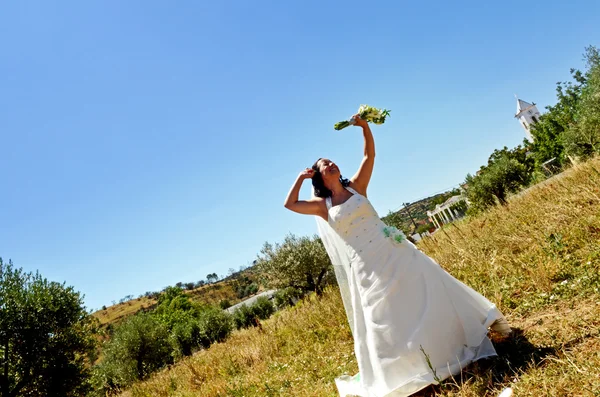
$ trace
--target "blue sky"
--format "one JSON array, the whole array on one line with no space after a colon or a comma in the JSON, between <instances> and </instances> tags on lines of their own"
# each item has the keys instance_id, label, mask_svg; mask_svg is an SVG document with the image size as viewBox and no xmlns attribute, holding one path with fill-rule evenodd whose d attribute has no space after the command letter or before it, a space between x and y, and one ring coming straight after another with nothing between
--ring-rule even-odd
<instances>
[{"instance_id":1,"label":"blue sky","mask_svg":"<svg viewBox=\"0 0 600 397\"><path fill-rule=\"evenodd\" d=\"M542 108L555 100L555 82L568 79L570 67L582 67L583 47L600 42L600 3L595 1L499 2L335 2L231 1L227 2L85 1L42 2L26 1L0 4L0 145L2 156L0 210L0 256L27 270L39 270L45 277L72 285L84 294L88 308L96 308L127 295L159 290L180 281L198 281L214 271L220 275L253 261L265 241L281 241L286 233L315 234L314 219L285 211L283 201L298 172L322 156L334 159L349 177L361 160L362 137L357 127L335 132L332 124L351 115L363 103L393 110L387 124L373 127L378 157L368 194L381 216L407 202L453 187L484 163L493 149L520 144L525 134L513 116L516 109L515 93Z\"/></svg>"}]
</instances>

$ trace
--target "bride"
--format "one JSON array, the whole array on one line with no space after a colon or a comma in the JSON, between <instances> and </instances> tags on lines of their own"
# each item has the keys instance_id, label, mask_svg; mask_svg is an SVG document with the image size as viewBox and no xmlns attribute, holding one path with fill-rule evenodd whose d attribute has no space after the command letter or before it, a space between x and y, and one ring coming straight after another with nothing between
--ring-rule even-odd
<instances>
[{"instance_id":1,"label":"bride","mask_svg":"<svg viewBox=\"0 0 600 397\"><path fill-rule=\"evenodd\" d=\"M398 397L411 395L429 385L458 373L468 364L481 358L497 355L487 335L488 327L503 334L510 334L510 327L495 305L469 287L454 278L429 257L420 251L399 232L383 223L367 198L367 189L374 165L375 149L373 137L368 123L355 114L354 125L362 127L364 138L364 156L358 171L351 179L344 179L335 163L322 157L309 169L301 172L286 198L285 207L294 212L316 216L320 235L333 264L352 332L359 373L353 377L345 375L335 379L340 396ZM299 200L299 192L304 180L312 178L313 196L310 200Z\"/></svg>"}]
</instances>

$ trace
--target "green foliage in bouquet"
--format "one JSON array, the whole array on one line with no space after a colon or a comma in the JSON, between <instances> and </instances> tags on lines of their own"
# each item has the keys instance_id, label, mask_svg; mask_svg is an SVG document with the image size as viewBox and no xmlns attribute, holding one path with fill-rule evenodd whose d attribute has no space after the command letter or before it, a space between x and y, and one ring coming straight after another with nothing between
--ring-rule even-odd
<instances>
[{"instance_id":1,"label":"green foliage in bouquet","mask_svg":"<svg viewBox=\"0 0 600 397\"><path fill-rule=\"evenodd\" d=\"M390 116L390 111L385 109L378 109L368 105L361 105L357 113L360 117L362 119L375 124L384 124L386 117ZM340 130L354 124L354 119L337 122L334 126L334 130Z\"/></svg>"}]
</instances>

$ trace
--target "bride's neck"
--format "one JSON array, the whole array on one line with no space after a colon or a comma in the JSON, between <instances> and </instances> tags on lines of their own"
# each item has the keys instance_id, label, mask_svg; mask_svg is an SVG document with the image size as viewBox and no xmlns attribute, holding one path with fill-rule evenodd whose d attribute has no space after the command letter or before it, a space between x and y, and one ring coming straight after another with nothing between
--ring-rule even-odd
<instances>
[{"instance_id":1,"label":"bride's neck","mask_svg":"<svg viewBox=\"0 0 600 397\"><path fill-rule=\"evenodd\" d=\"M332 196L340 196L344 194L344 191L345 189L342 184L338 181L335 185L329 188L331 190L332 194Z\"/></svg>"}]
</instances>

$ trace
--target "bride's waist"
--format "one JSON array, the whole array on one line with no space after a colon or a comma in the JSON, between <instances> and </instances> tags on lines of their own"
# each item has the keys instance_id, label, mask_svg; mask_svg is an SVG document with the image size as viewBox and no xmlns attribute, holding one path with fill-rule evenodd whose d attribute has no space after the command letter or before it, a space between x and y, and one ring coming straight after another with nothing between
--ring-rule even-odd
<instances>
[{"instance_id":1,"label":"bride's waist","mask_svg":"<svg viewBox=\"0 0 600 397\"><path fill-rule=\"evenodd\" d=\"M368 228L362 227L357 227L351 228L341 233L340 234L347 244L354 248L362 248L370 246L375 246L387 243L392 237L385 234L384 226L372 227Z\"/></svg>"}]
</instances>

